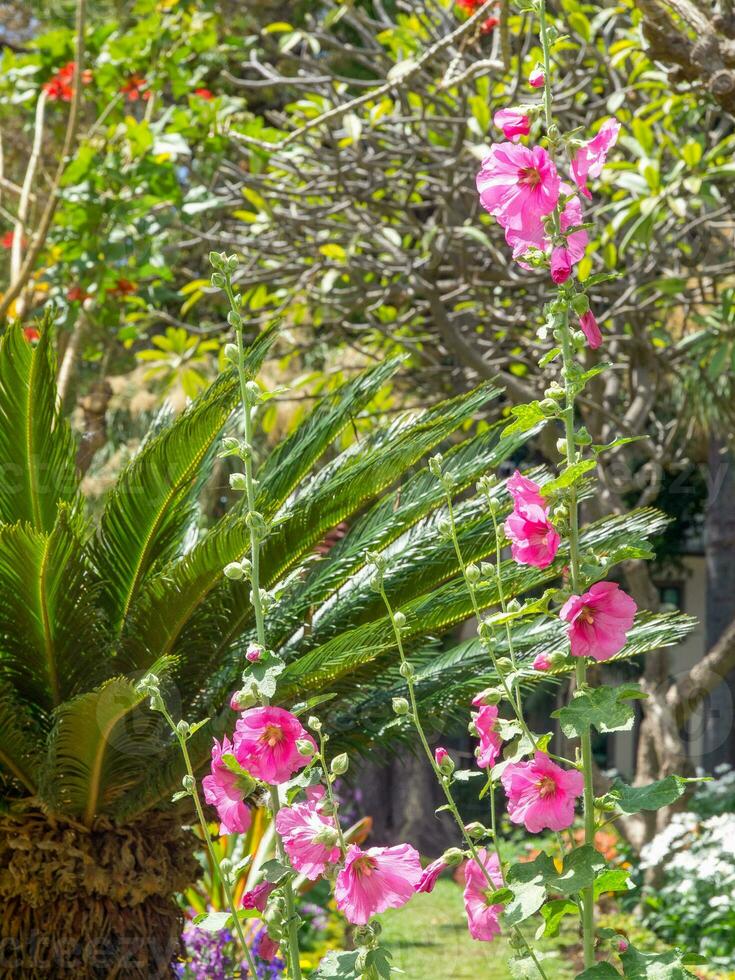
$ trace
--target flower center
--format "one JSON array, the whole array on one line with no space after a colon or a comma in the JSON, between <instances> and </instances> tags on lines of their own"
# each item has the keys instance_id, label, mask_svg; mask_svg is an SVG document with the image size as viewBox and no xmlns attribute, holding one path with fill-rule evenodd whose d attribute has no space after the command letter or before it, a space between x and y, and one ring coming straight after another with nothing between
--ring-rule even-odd
<instances>
[{"instance_id":1,"label":"flower center","mask_svg":"<svg viewBox=\"0 0 735 980\"><path fill-rule=\"evenodd\" d=\"M579 619L588 624L591 625L594 623L594 618L592 612L590 608L584 605L580 611L579 615Z\"/></svg>"},{"instance_id":2,"label":"flower center","mask_svg":"<svg viewBox=\"0 0 735 980\"><path fill-rule=\"evenodd\" d=\"M538 170L534 167L528 167L520 169L519 173L519 183L534 189L541 181L541 176Z\"/></svg>"},{"instance_id":3,"label":"flower center","mask_svg":"<svg viewBox=\"0 0 735 980\"><path fill-rule=\"evenodd\" d=\"M283 740L284 736L283 730L280 726L273 724L267 724L259 740L270 748L273 748Z\"/></svg>"},{"instance_id":4,"label":"flower center","mask_svg":"<svg viewBox=\"0 0 735 980\"><path fill-rule=\"evenodd\" d=\"M353 871L358 877L369 876L371 875L376 866L375 859L368 855L363 855L355 860L352 866Z\"/></svg>"},{"instance_id":5,"label":"flower center","mask_svg":"<svg viewBox=\"0 0 735 980\"><path fill-rule=\"evenodd\" d=\"M556 783L550 776L544 776L538 781L537 786L540 798L545 799L553 795L556 791Z\"/></svg>"}]
</instances>

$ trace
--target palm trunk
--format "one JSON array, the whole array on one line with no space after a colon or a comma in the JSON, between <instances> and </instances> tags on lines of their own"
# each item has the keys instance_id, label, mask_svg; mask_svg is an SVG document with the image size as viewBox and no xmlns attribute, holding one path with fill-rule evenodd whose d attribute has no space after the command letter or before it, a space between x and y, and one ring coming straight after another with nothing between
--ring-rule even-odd
<instances>
[{"instance_id":1,"label":"palm trunk","mask_svg":"<svg viewBox=\"0 0 735 980\"><path fill-rule=\"evenodd\" d=\"M34 812L17 816L5 814L0 819L0 975L26 978L71 977L87 980L106 978L156 978L173 976L171 964L179 950L182 917L173 897L195 879L197 866L193 853L193 839L169 813L150 813L136 823L119 826L100 820L92 829Z\"/></svg>"}]
</instances>

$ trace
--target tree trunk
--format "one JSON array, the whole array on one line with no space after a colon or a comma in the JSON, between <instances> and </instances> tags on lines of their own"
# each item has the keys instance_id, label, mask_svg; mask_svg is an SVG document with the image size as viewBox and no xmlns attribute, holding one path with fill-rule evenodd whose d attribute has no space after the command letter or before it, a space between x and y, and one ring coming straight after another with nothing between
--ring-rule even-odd
<instances>
[{"instance_id":1,"label":"tree trunk","mask_svg":"<svg viewBox=\"0 0 735 980\"><path fill-rule=\"evenodd\" d=\"M17 816L5 813L0 819L0 976L28 978L71 977L87 980L107 978L159 978L173 976L171 963L179 950L182 916L173 896L196 879L197 864L193 856L193 838L182 829L174 816L161 812L150 813L136 823L120 826L101 820L91 829L35 811Z\"/></svg>"},{"instance_id":2,"label":"tree trunk","mask_svg":"<svg viewBox=\"0 0 735 980\"><path fill-rule=\"evenodd\" d=\"M735 617L735 467L732 454L726 451L722 443L712 438L709 454L709 494L705 517L705 548L707 575L706 631L707 645L710 650L719 641ZM735 762L735 747L731 738L733 719L733 701L735 693L735 675L731 670L713 691L705 705L704 751L702 762L704 769L711 773L718 764Z\"/></svg>"}]
</instances>

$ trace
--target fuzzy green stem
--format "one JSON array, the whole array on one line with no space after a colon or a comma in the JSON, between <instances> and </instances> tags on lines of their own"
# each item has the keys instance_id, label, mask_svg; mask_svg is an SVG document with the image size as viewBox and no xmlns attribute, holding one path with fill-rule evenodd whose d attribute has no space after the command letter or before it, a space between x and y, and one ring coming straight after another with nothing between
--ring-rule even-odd
<instances>
[{"instance_id":1,"label":"fuzzy green stem","mask_svg":"<svg viewBox=\"0 0 735 980\"><path fill-rule=\"evenodd\" d=\"M575 431L575 396L570 377L573 361L573 348L569 323L569 308L565 290L560 290L561 297L565 302L565 309L560 319L565 399L563 416L565 433L567 467L572 466L576 460ZM584 791L583 795L585 844L594 845L595 825L591 738L589 726L580 737ZM553 128L552 95L550 79L550 47L545 0L539 0L540 31L544 66L544 101L545 119L551 157L555 155L556 139ZM578 503L576 489L572 486L569 493L569 536L571 585L574 592L579 595L581 583L579 549ZM594 886L590 886L582 891L582 923L584 962L586 968L594 967L595 925ZM581 657L576 666L576 683L579 688L586 683L586 663ZM559 233L561 205L557 205L553 217L555 231Z\"/></svg>"},{"instance_id":2,"label":"fuzzy green stem","mask_svg":"<svg viewBox=\"0 0 735 980\"><path fill-rule=\"evenodd\" d=\"M334 819L340 846L343 856L347 853L347 845L344 837L339 818L338 810L334 796L331 776L327 761L325 747L327 738L320 729L319 734L319 757L324 772L327 798L329 802Z\"/></svg>"},{"instance_id":3,"label":"fuzzy green stem","mask_svg":"<svg viewBox=\"0 0 735 980\"><path fill-rule=\"evenodd\" d=\"M214 848L213 842L202 807L185 737L179 730L161 699L158 706L175 735L180 746L187 774L191 782L191 793L212 865L214 876L219 872L219 864ZM237 936L248 964L249 972L256 977L256 967L249 947L245 938L230 884L228 874L222 873L220 877L227 904L232 917Z\"/></svg>"},{"instance_id":4,"label":"fuzzy green stem","mask_svg":"<svg viewBox=\"0 0 735 980\"><path fill-rule=\"evenodd\" d=\"M240 315L239 304L234 294L229 272L223 270L224 274L225 291L232 311L235 315L235 329L238 353L237 366L245 428L246 451L244 457L247 508L249 516L256 513L255 482L252 457L253 447L253 426L252 411L254 404L247 387L248 380L245 371L245 358L242 321ZM264 650L266 643L264 615L260 592L260 530L252 522L249 527L251 551L251 569L250 574L251 596L255 617L257 642ZM287 916L287 945L290 976L295 980L302 980L298 939L298 920L293 889L289 879L283 887ZM269 793L274 822L280 809L280 800L277 786L269 786ZM275 831L275 837L277 854L280 861L287 865L287 858L281 836Z\"/></svg>"}]
</instances>

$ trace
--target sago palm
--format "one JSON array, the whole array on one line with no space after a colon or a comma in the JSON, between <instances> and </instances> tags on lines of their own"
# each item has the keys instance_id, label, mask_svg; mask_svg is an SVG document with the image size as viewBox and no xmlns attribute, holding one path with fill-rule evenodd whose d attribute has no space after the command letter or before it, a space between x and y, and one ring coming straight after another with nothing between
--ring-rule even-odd
<instances>
[{"instance_id":1,"label":"sago palm","mask_svg":"<svg viewBox=\"0 0 735 980\"><path fill-rule=\"evenodd\" d=\"M206 532L197 530L197 497L238 396L236 375L226 373L177 418L152 434L121 474L96 527L88 518L75 469L73 437L57 406L54 359L48 330L34 349L14 327L0 343L0 761L4 804L0 822L0 890L4 952L17 976L167 976L180 925L173 895L193 880L195 840L182 829L191 815L169 803L184 774L177 747L135 686L149 669L160 674L174 716L209 720L189 742L196 764L204 765L212 740L229 723L228 696L236 685L253 625L246 584L224 578L223 567L244 557L249 542L245 516L236 506ZM435 446L452 442L445 459L454 476L460 547L466 560L478 561L495 550L493 526L482 501L468 489L520 447L534 429L503 435L501 422L456 437L500 392L489 383L433 408L403 414L339 452L334 447L341 433L365 408L399 365L388 361L360 374L323 400L260 466L258 507L270 528L263 546L262 584L279 596L269 619L269 643L287 662L279 681L279 704L316 701L335 738L364 751L402 737L401 723L391 712L391 699L403 690L385 607L369 586L366 552L382 552L389 560L384 584L391 601L405 613L407 646L418 673L422 709L441 721L464 704L470 691L493 680L492 670L478 644L442 645L441 637L472 614L452 545L437 531L446 503L443 489L420 462ZM595 554L617 560L638 553L643 540L662 526L662 515L647 509L589 527L585 540ZM677 641L687 627L681 618L642 617L623 656ZM508 563L504 585L509 599L554 581L566 561L562 552L553 566L541 572ZM517 643L530 656L554 641L553 628L526 618ZM247 369L254 377L274 337L265 331L248 352ZM349 531L324 555L316 549L327 533L344 521ZM480 590L486 607L498 601L491 584Z\"/></svg>"}]
</instances>

